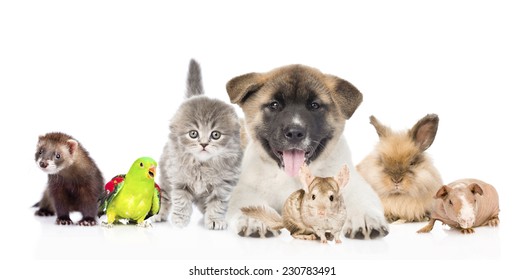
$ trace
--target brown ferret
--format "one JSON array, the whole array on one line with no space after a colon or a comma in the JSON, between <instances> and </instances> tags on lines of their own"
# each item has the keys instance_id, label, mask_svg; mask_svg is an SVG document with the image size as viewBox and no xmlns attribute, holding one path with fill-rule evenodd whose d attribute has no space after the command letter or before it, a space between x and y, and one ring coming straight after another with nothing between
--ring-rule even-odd
<instances>
[{"instance_id":1,"label":"brown ferret","mask_svg":"<svg viewBox=\"0 0 525 280\"><path fill-rule=\"evenodd\" d=\"M96 218L98 210L99 200L103 193L104 180L102 174L94 161L89 154L79 142L69 135L58 132L52 132L39 137L35 157L36 164L43 171L48 174L48 182L42 198L35 206L40 207L34 214L38 216L46 216L57 215L56 224L61 225L69 225L73 223L70 217L70 212L77 211L82 214L82 218L77 225L92 226L97 224Z\"/></svg>"}]
</instances>

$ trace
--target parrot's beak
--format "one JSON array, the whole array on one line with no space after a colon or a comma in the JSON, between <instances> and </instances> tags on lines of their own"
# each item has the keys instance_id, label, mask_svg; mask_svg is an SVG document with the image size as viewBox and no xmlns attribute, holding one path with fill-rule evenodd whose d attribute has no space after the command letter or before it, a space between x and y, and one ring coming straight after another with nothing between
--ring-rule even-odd
<instances>
[{"instance_id":1,"label":"parrot's beak","mask_svg":"<svg viewBox=\"0 0 525 280\"><path fill-rule=\"evenodd\" d=\"M148 172L148 176L153 179L155 177L156 171L156 166L153 166L149 168Z\"/></svg>"}]
</instances>

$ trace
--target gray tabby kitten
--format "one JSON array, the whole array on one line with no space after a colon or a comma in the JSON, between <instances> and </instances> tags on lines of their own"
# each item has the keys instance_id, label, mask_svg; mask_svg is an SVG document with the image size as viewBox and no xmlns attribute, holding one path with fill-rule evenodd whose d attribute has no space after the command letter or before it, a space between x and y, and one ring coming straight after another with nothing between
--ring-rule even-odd
<instances>
[{"instance_id":1,"label":"gray tabby kitten","mask_svg":"<svg viewBox=\"0 0 525 280\"><path fill-rule=\"evenodd\" d=\"M188 226L192 212L194 202L204 215L204 225L209 229L221 230L226 228L225 215L229 201L231 192L239 179L242 154L240 139L240 123L234 107L222 101L204 96L201 78L200 65L192 59L189 66L186 95L187 99L182 104L170 122L170 134L159 163L160 173L160 184L162 191L161 209L154 219L158 221L167 221L171 212L171 222L181 227Z\"/></svg>"}]
</instances>

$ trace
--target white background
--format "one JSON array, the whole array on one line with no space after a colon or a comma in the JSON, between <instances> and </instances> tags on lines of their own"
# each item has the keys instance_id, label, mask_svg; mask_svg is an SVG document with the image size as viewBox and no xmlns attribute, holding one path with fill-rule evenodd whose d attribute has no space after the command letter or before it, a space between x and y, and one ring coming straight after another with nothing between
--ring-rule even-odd
<instances>
[{"instance_id":1,"label":"white background","mask_svg":"<svg viewBox=\"0 0 525 280\"><path fill-rule=\"evenodd\" d=\"M518 1L361 1L190 1L33 1L3 1L0 6L0 107L3 192L1 207L3 216L1 247L2 267L18 275L50 278L139 277L189 278L188 270L194 266L269 268L280 269L289 265L335 266L337 274L326 279L393 277L407 279L482 276L494 276L523 262L523 242L520 236L523 208L523 101L525 69L524 10ZM40 199L47 178L34 164L34 151L38 136L47 132L60 131L73 135L90 151L106 178L126 172L132 162L141 155L159 158L168 133L168 122L183 99L187 67L190 57L198 60L202 67L206 94L228 102L224 84L233 77L249 72L263 72L291 63L305 64L350 81L363 92L364 100L344 130L356 164L374 147L378 137L367 119L372 114L395 129L407 129L427 113L439 114L440 123L436 139L428 151L446 183L464 177L475 177L493 184L500 192L501 224L499 228L479 228L474 235L465 236L441 227L439 221L431 234L419 235L414 232L424 224L392 225L390 235L380 240L362 241L344 239L341 245L291 240L286 231L278 238L263 240L240 238L232 232L209 232L203 228L200 213L195 212L190 227L181 230L166 224L157 224L146 230L129 226L110 229L54 226L54 218L35 218L30 206Z\"/></svg>"}]
</instances>

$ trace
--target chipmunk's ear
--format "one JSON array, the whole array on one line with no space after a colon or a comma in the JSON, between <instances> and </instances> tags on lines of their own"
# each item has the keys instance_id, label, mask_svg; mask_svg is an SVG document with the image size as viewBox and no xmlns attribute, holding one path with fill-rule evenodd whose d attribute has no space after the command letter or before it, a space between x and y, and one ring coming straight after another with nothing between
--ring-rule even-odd
<instances>
[{"instance_id":1,"label":"chipmunk's ear","mask_svg":"<svg viewBox=\"0 0 525 280\"><path fill-rule=\"evenodd\" d=\"M308 192L309 191L308 188L311 184L315 177L312 174L305 162L301 167L300 170L299 177L301 182L303 186L303 189Z\"/></svg>"}]
</instances>

